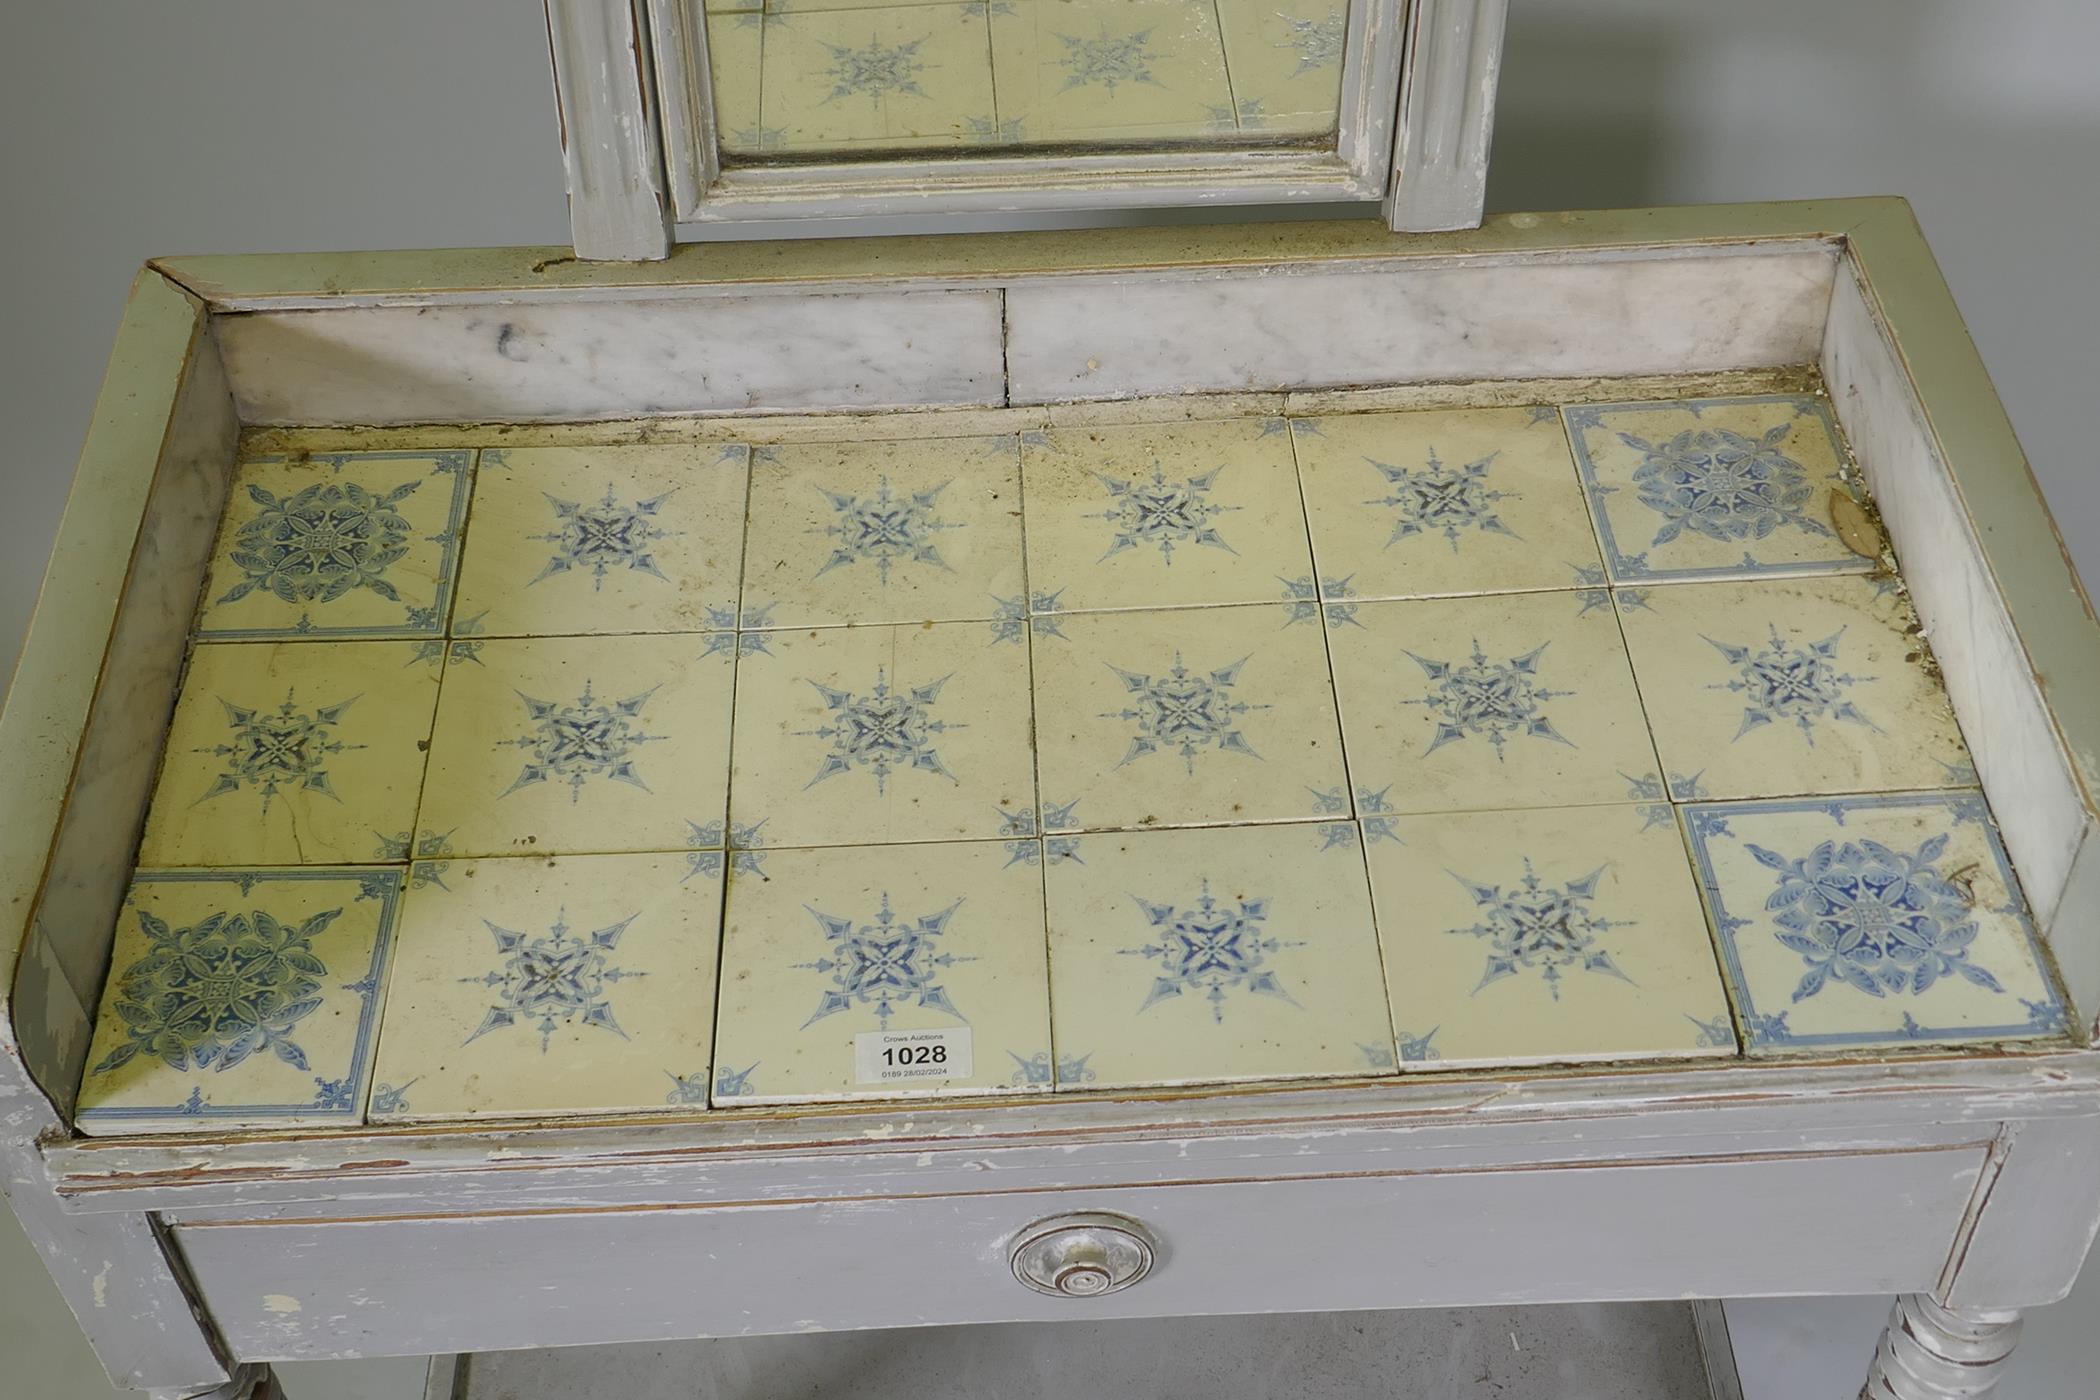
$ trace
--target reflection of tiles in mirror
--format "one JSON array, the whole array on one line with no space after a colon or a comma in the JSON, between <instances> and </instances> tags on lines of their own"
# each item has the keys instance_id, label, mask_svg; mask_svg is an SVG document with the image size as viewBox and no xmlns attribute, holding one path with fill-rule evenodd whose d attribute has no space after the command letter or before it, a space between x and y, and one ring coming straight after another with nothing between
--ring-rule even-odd
<instances>
[{"instance_id":1,"label":"reflection of tiles in mirror","mask_svg":"<svg viewBox=\"0 0 2100 1400\"><path fill-rule=\"evenodd\" d=\"M720 145L733 159L825 153L849 157L1034 146L1274 143L1332 138L1338 119L1349 15L1343 0L789 0L708 0L705 32Z\"/></svg>"},{"instance_id":2,"label":"reflection of tiles in mirror","mask_svg":"<svg viewBox=\"0 0 2100 1400\"><path fill-rule=\"evenodd\" d=\"M499 448L247 460L206 592L81 1097L87 1131L703 1110L729 1106L1442 1072L2061 1040L2065 1016L1902 581L1843 543L1863 518L1844 446L1820 396L1226 418L1151 408L855 420L770 432L777 442L542 446L516 432Z\"/></svg>"}]
</instances>

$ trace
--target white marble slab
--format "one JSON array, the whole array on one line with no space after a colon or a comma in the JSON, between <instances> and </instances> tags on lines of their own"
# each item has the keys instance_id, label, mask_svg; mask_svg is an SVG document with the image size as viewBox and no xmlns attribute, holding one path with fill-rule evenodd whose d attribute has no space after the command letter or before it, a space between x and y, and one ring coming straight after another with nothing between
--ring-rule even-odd
<instances>
[{"instance_id":1,"label":"white marble slab","mask_svg":"<svg viewBox=\"0 0 2100 1400\"><path fill-rule=\"evenodd\" d=\"M1486 378L1614 376L1803 364L1815 360L1835 266L1835 252L1814 246L1783 251L1630 256L1578 262L1502 261L1337 271L1311 269L1031 281L1007 292L1009 378L1012 403L1226 390L1265 390Z\"/></svg>"},{"instance_id":2,"label":"white marble slab","mask_svg":"<svg viewBox=\"0 0 2100 1400\"><path fill-rule=\"evenodd\" d=\"M564 420L681 413L997 405L1003 401L1001 314L997 291L934 291L706 297L643 301L550 301L504 305L445 305L234 314L214 322L243 422L251 425Z\"/></svg>"},{"instance_id":3,"label":"white marble slab","mask_svg":"<svg viewBox=\"0 0 2100 1400\"><path fill-rule=\"evenodd\" d=\"M1948 694L2036 921L2062 968L2074 1000L2089 1019L2100 998L2100 942L2092 900L2065 900L2080 852L2095 842L2068 760L2008 611L1909 380L1848 269L1835 283L1821 365L1836 410L1883 519L1913 603L1941 668Z\"/></svg>"}]
</instances>

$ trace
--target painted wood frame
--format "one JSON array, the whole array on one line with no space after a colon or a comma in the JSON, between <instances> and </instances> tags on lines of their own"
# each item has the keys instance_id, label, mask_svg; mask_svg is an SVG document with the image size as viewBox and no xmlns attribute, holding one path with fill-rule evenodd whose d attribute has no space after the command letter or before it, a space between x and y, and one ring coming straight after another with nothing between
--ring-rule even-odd
<instances>
[{"instance_id":1,"label":"painted wood frame","mask_svg":"<svg viewBox=\"0 0 2100 1400\"><path fill-rule=\"evenodd\" d=\"M30 637L0 721L0 769L12 777L0 830L0 970L14 990L0 1033L0 1165L10 1197L113 1376L168 1397L249 1386L268 1359L974 1319L1867 1290L1911 1292L1877 1382L1904 1399L1973 1332L2009 1345L2006 1316L2068 1290L2100 1220L2100 1058L2088 1042L2100 991L2100 629L1909 208L1897 200L1494 218L1478 231L1406 238L1346 223L685 248L664 263L584 264L547 249L162 260L135 288ZM1493 1073L979 1102L699 1113L642 1121L78 1139L66 1121L120 898L237 432L266 423L474 422L550 403L565 420L660 415L669 432L792 433L801 418L753 419L753 411L946 405L957 414L1104 413L1144 393L1266 394L1284 405L1515 395L1525 379L1793 368L1819 365L1882 508L2026 890L2079 1013L2079 1044L2036 1053L1919 1055ZM1042 1298L1002 1279L1004 1240L1041 1214L1120 1208L1162 1229L1167 1262L1139 1288L1093 1301ZM870 390L779 377L817 338L890 369ZM949 1281L917 1314L865 1280L927 1274ZM1277 298L1311 312L1303 334L1276 317ZM1235 342L1217 328L1260 323L1279 333ZM936 353L884 359L905 338ZM1494 1221L1490 1248L1458 1226Z\"/></svg>"},{"instance_id":2,"label":"painted wood frame","mask_svg":"<svg viewBox=\"0 0 2100 1400\"><path fill-rule=\"evenodd\" d=\"M1477 225L1481 216L1506 0L1356 0L1350 5L1336 149L1259 148L923 157L739 166L720 160L702 0L546 0L577 255L587 259L660 259L676 234L669 224L896 215L961 214L1384 200L1384 217L1395 230L1445 230Z\"/></svg>"}]
</instances>

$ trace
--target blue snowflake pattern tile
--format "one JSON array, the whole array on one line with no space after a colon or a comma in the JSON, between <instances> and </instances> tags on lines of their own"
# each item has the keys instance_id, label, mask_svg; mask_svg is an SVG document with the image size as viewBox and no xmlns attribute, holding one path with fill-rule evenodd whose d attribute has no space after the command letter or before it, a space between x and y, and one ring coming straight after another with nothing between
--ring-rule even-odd
<instances>
[{"instance_id":1,"label":"blue snowflake pattern tile","mask_svg":"<svg viewBox=\"0 0 2100 1400\"><path fill-rule=\"evenodd\" d=\"M1324 842L1317 826L1284 825L1145 832L1088 838L1086 863L1055 863L1046 870L1054 1028L1057 1044L1087 1046L1093 1082L1106 1087L1390 1072L1391 1029L1381 988L1378 952L1362 862L1353 844L1339 849ZM1364 1046L1387 1047L1388 1064L1367 1063Z\"/></svg>"},{"instance_id":2,"label":"blue snowflake pattern tile","mask_svg":"<svg viewBox=\"0 0 2100 1400\"><path fill-rule=\"evenodd\" d=\"M1830 494L1848 491L1841 472L1845 455L1827 402L1812 396L1772 395L1581 406L1563 411L1614 582L1868 572L1878 562L1851 552L1831 525Z\"/></svg>"},{"instance_id":3,"label":"blue snowflake pattern tile","mask_svg":"<svg viewBox=\"0 0 2100 1400\"><path fill-rule=\"evenodd\" d=\"M1346 0L1276 0L1261 4L1218 7L1234 92L1258 113L1258 130L1279 135L1308 136L1329 132L1336 126L1348 19Z\"/></svg>"},{"instance_id":4,"label":"blue snowflake pattern tile","mask_svg":"<svg viewBox=\"0 0 2100 1400\"><path fill-rule=\"evenodd\" d=\"M705 1104L706 1076L696 1075L697 1098L666 1092L664 1066L707 1065L712 1050L711 1018L690 1011L713 1004L720 886L688 880L683 854L659 854L458 861L446 885L412 888L405 897L376 1073L382 1083L415 1088L414 1097L372 1102L374 1121L429 1121L465 1117L637 1112Z\"/></svg>"},{"instance_id":5,"label":"blue snowflake pattern tile","mask_svg":"<svg viewBox=\"0 0 2100 1400\"><path fill-rule=\"evenodd\" d=\"M1287 625L1287 609L1274 606L1065 617L1065 641L1034 652L1038 761L1047 793L1086 793L1083 826L1093 828L1315 818L1323 815L1317 796L1346 784L1321 632Z\"/></svg>"},{"instance_id":6,"label":"blue snowflake pattern tile","mask_svg":"<svg viewBox=\"0 0 2100 1400\"><path fill-rule=\"evenodd\" d=\"M956 623L917 627L828 629L784 635L775 643L775 665L742 668L738 678L732 820L747 826L764 820L770 846L852 844L999 836L1001 810L1032 807L1027 670L985 643L977 625Z\"/></svg>"},{"instance_id":7,"label":"blue snowflake pattern tile","mask_svg":"<svg viewBox=\"0 0 2100 1400\"><path fill-rule=\"evenodd\" d=\"M151 866L236 866L354 862L369 859L374 830L400 831L412 823L439 686L436 669L408 664L418 642L303 643L198 646L193 650L170 730L142 844L141 863Z\"/></svg>"},{"instance_id":8,"label":"blue snowflake pattern tile","mask_svg":"<svg viewBox=\"0 0 2100 1400\"><path fill-rule=\"evenodd\" d=\"M1659 769L1617 623L1609 610L1585 610L1572 593L1537 593L1363 604L1360 626L1331 633L1329 639L1347 753L1354 771L1375 777L1395 812L1621 802L1627 798L1627 774L1654 775Z\"/></svg>"},{"instance_id":9,"label":"blue snowflake pattern tile","mask_svg":"<svg viewBox=\"0 0 2100 1400\"><path fill-rule=\"evenodd\" d=\"M719 1066L765 1065L739 1102L787 1102L1026 1089L1026 1072L1049 1042L1040 864L1011 861L1000 841L771 851L765 880L730 881L724 941L724 990L719 1012ZM862 1077L857 1041L887 1032L899 1036L931 1032L942 1037L943 1055L927 1077L896 1081ZM1042 1083L1052 1074L1046 1057Z\"/></svg>"},{"instance_id":10,"label":"blue snowflake pattern tile","mask_svg":"<svg viewBox=\"0 0 2100 1400\"><path fill-rule=\"evenodd\" d=\"M1799 798L1696 805L1685 809L1692 850L1753 1055L1858 1046L2047 1039L2064 1034L2064 1008L2040 960L2036 938L2003 847L1978 794L1916 792L1834 798Z\"/></svg>"},{"instance_id":11,"label":"blue snowflake pattern tile","mask_svg":"<svg viewBox=\"0 0 2100 1400\"><path fill-rule=\"evenodd\" d=\"M1674 770L1699 769L1703 795L1721 798L1963 786L1967 759L1950 707L1906 601L1852 575L1739 583L1701 584L1651 590L1646 609L1622 612L1624 631L1662 758Z\"/></svg>"},{"instance_id":12,"label":"blue snowflake pattern tile","mask_svg":"<svg viewBox=\"0 0 2100 1400\"><path fill-rule=\"evenodd\" d=\"M195 632L200 640L347 639L398 638L443 634L451 609L459 540L473 478L472 454L464 451L339 453L245 459L238 467L204 591Z\"/></svg>"},{"instance_id":13,"label":"blue snowflake pattern tile","mask_svg":"<svg viewBox=\"0 0 2100 1400\"><path fill-rule=\"evenodd\" d=\"M1068 611L1264 601L1278 597L1279 581L1314 579L1289 437L1265 432L1259 419L1163 424L1063 426L1021 440L1029 576L1035 590L1056 594L1059 607Z\"/></svg>"},{"instance_id":14,"label":"blue snowflake pattern tile","mask_svg":"<svg viewBox=\"0 0 2100 1400\"><path fill-rule=\"evenodd\" d=\"M984 3L937 3L848 9L801 7L771 11L764 26L759 87L760 126L778 134L764 146L775 151L801 152L942 146L962 142L969 120L995 111Z\"/></svg>"},{"instance_id":15,"label":"blue snowflake pattern tile","mask_svg":"<svg viewBox=\"0 0 2100 1400\"><path fill-rule=\"evenodd\" d=\"M1640 804L1451 814L1396 818L1398 840L1366 848L1394 1017L1401 1027L1429 1026L1439 1066L1506 1065L1731 1054L1734 1037L1714 1038L1705 1028L1728 1022L1729 1008L1689 863L1674 823L1654 825ZM1409 1053L1403 1038L1402 1068L1431 1058Z\"/></svg>"},{"instance_id":16,"label":"blue snowflake pattern tile","mask_svg":"<svg viewBox=\"0 0 2100 1400\"><path fill-rule=\"evenodd\" d=\"M1296 447L1315 552L1326 572L1347 575L1361 597L1390 599L1561 588L1590 571L1600 587L1605 579L1572 460L1557 418L1538 421L1523 408L1355 414L1294 420Z\"/></svg>"},{"instance_id":17,"label":"blue snowflake pattern tile","mask_svg":"<svg viewBox=\"0 0 2100 1400\"><path fill-rule=\"evenodd\" d=\"M384 970L392 947L403 879L399 870L313 867L230 871L140 870L119 912L113 957L80 1091L78 1125L89 1134L342 1124L360 1122L370 1084Z\"/></svg>"},{"instance_id":18,"label":"blue snowflake pattern tile","mask_svg":"<svg viewBox=\"0 0 2100 1400\"><path fill-rule=\"evenodd\" d=\"M751 578L765 580L772 627L969 620L1022 621L1028 614L1022 572L1018 439L1010 436L780 444L753 472L747 551Z\"/></svg>"},{"instance_id":19,"label":"blue snowflake pattern tile","mask_svg":"<svg viewBox=\"0 0 2100 1400\"><path fill-rule=\"evenodd\" d=\"M1003 119L1022 121L1034 141L1092 143L1106 140L1199 138L1234 131L1238 109L1227 74L1217 9L1205 0L1062 0L992 6L992 58L998 110Z\"/></svg>"},{"instance_id":20,"label":"blue snowflake pattern tile","mask_svg":"<svg viewBox=\"0 0 2100 1400\"><path fill-rule=\"evenodd\" d=\"M563 854L683 847L693 821L720 821L726 796L734 667L730 658L710 651L704 636L638 636L492 640L484 643L478 666L448 670L434 730L420 826L424 832L445 831L458 855Z\"/></svg>"},{"instance_id":21,"label":"blue snowflake pattern tile","mask_svg":"<svg viewBox=\"0 0 2100 1400\"><path fill-rule=\"evenodd\" d=\"M738 597L749 450L741 445L700 444L490 449L484 452L459 579L460 614L474 616L476 637L689 632L716 625L709 616L725 611L733 618Z\"/></svg>"}]
</instances>

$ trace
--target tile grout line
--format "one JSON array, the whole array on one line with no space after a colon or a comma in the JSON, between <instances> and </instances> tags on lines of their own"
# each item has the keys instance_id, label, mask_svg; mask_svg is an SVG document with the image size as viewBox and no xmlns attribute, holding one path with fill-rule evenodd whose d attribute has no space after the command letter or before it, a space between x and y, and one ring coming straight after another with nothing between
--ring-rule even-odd
<instances>
[{"instance_id":1,"label":"tile grout line","mask_svg":"<svg viewBox=\"0 0 2100 1400\"><path fill-rule=\"evenodd\" d=\"M712 1006L710 1012L708 1049L704 1071L707 1076L703 1112L717 1109L715 1087L718 1082L730 893L737 866L734 815L736 760L736 717L741 691L745 634L742 624L751 544L750 529L752 499L755 493L756 449L743 442L744 480L740 543L729 662L731 670L730 701L724 761L721 888L718 895Z\"/></svg>"},{"instance_id":2,"label":"tile grout line","mask_svg":"<svg viewBox=\"0 0 2100 1400\"><path fill-rule=\"evenodd\" d=\"M1331 629L1328 618L1320 551L1314 535L1302 461L1295 419L1286 413L1280 418L1290 451L1292 473L1304 526L1314 610L1312 621L1319 632L1344 776L1343 796L1347 804L1348 822L1354 834L1380 976L1380 999L1386 1013L1387 1037L1393 1057L1393 1073L1398 1076L1401 1063L1383 930L1371 878L1368 848L1370 839L1357 806L1357 789L1341 712L1340 687L1333 665Z\"/></svg>"}]
</instances>

